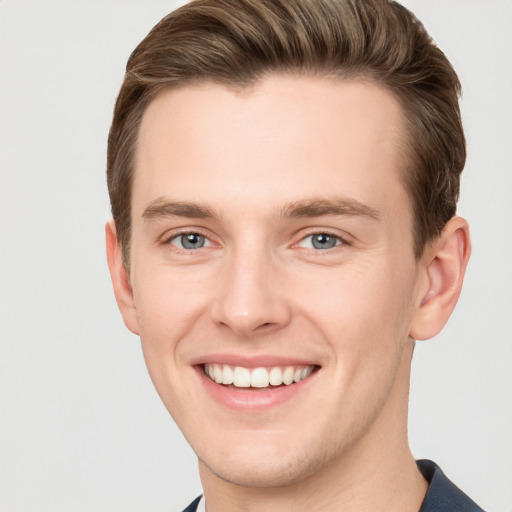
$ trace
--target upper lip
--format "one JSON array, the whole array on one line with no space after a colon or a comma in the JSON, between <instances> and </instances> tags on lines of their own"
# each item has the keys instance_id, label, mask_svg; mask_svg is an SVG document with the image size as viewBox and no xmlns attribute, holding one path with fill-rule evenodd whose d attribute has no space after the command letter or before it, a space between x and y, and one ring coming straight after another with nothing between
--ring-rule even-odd
<instances>
[{"instance_id":1,"label":"upper lip","mask_svg":"<svg viewBox=\"0 0 512 512\"><path fill-rule=\"evenodd\" d=\"M223 354L218 353L200 356L190 361L193 366L208 364L227 364L233 366L238 366L248 368L268 367L279 366L320 366L316 360L278 355L269 355L247 356L236 354Z\"/></svg>"}]
</instances>

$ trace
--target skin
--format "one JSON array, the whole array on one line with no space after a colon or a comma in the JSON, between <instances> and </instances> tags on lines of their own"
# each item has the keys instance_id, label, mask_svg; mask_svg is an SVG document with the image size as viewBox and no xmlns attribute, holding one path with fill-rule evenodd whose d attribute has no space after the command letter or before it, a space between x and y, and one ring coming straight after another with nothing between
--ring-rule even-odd
<instances>
[{"instance_id":1,"label":"skin","mask_svg":"<svg viewBox=\"0 0 512 512\"><path fill-rule=\"evenodd\" d=\"M249 90L236 92L210 82L166 91L155 99L144 115L140 131L133 188L131 262L129 271L123 265L113 222L107 225L107 253L117 300L128 329L140 335L147 367L160 397L198 456L208 512L239 510L381 510L414 511L420 508L427 486L416 467L407 442L407 405L413 340L432 337L444 326L457 300L470 250L467 223L455 216L418 262L414 257L410 199L402 184L402 112L394 97L378 85L362 81L337 81L320 77L269 76ZM257 410L230 407L215 401L205 389L198 363L235 357L251 360L293 358L316 365L317 369L296 394L282 403ZM182 233L198 233L205 237L205 245L198 249L182 248ZM314 249L311 235L328 232L337 242L331 249Z\"/></svg>"}]
</instances>

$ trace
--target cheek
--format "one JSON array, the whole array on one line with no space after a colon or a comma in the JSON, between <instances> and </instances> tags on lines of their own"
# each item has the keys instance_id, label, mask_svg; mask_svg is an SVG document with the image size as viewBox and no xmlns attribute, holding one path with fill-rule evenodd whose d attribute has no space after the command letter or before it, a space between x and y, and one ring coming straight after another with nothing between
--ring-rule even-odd
<instances>
[{"instance_id":1,"label":"cheek","mask_svg":"<svg viewBox=\"0 0 512 512\"><path fill-rule=\"evenodd\" d=\"M181 334L186 333L202 309L207 298L207 289L201 276L193 272L177 272L162 265L153 264L145 266L144 273L136 276L133 281L134 298L141 337L144 338L143 332L159 339L164 336L168 346L174 339L179 339Z\"/></svg>"},{"instance_id":2,"label":"cheek","mask_svg":"<svg viewBox=\"0 0 512 512\"><path fill-rule=\"evenodd\" d=\"M180 379L188 368L181 359L182 343L198 325L207 302L205 290L199 286L199 282L191 276L179 275L159 266L149 266L142 275L136 276L133 283L134 297L140 336L145 362L154 385L166 405L170 395L174 395L173 390L181 388Z\"/></svg>"},{"instance_id":3,"label":"cheek","mask_svg":"<svg viewBox=\"0 0 512 512\"><path fill-rule=\"evenodd\" d=\"M312 276L299 290L295 290L295 296L303 299L300 304L301 314L305 316L322 331L324 338L328 340L337 358L356 360L373 361L396 356L396 351L407 338L410 318L412 311L412 302L414 275L410 264L402 267L393 273L393 266L384 262L380 265L365 265L341 267L332 272L328 280Z\"/></svg>"},{"instance_id":4,"label":"cheek","mask_svg":"<svg viewBox=\"0 0 512 512\"><path fill-rule=\"evenodd\" d=\"M144 278L134 282L134 294L141 342L144 359L153 384L162 401L177 424L182 428L184 419L195 398L184 383L188 377L189 367L182 362L181 353L182 342L197 323L199 315L199 296L180 284L178 279L173 279L164 272L147 272Z\"/></svg>"},{"instance_id":5,"label":"cheek","mask_svg":"<svg viewBox=\"0 0 512 512\"><path fill-rule=\"evenodd\" d=\"M318 288L313 291L314 281L309 286L309 295L305 295L303 311L307 311L309 322L314 322L316 327L320 329L332 356L326 368L332 379L332 392L325 398L331 405L328 409L335 415L332 419L333 424L348 424L347 429L355 428L356 423L364 424L376 415L385 402L396 381L408 335L412 284L411 275L397 276L375 267L352 272L344 271L332 280L327 290Z\"/></svg>"}]
</instances>

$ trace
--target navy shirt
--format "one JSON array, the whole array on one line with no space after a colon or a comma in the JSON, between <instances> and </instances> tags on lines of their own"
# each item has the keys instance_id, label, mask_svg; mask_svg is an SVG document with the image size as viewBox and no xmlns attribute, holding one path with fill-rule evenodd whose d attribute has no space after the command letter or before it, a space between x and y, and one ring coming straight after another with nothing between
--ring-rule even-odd
<instances>
[{"instance_id":1,"label":"navy shirt","mask_svg":"<svg viewBox=\"0 0 512 512\"><path fill-rule=\"evenodd\" d=\"M420 471L424 477L429 483L429 487L426 495L419 512L485 512L444 475L441 469L433 462L429 460L418 460L417 464Z\"/></svg>"},{"instance_id":2,"label":"navy shirt","mask_svg":"<svg viewBox=\"0 0 512 512\"><path fill-rule=\"evenodd\" d=\"M485 512L447 478L439 467L433 462L429 460L418 460L417 464L420 471L429 484L428 490L419 512ZM201 497L197 497L183 512L195 512Z\"/></svg>"}]
</instances>

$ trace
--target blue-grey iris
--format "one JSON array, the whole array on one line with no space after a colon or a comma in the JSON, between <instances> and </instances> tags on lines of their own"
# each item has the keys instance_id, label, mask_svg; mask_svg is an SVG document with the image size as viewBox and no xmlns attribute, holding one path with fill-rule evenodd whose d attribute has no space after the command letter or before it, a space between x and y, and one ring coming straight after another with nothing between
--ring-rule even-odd
<instances>
[{"instance_id":1,"label":"blue-grey iris","mask_svg":"<svg viewBox=\"0 0 512 512\"><path fill-rule=\"evenodd\" d=\"M335 247L337 244L337 238L328 234L324 233L320 233L312 236L312 244L315 249L329 249Z\"/></svg>"},{"instance_id":2,"label":"blue-grey iris","mask_svg":"<svg viewBox=\"0 0 512 512\"><path fill-rule=\"evenodd\" d=\"M189 249L197 249L202 248L205 244L205 237L199 234L195 233L189 233L187 234L181 235L181 243L184 248Z\"/></svg>"}]
</instances>

